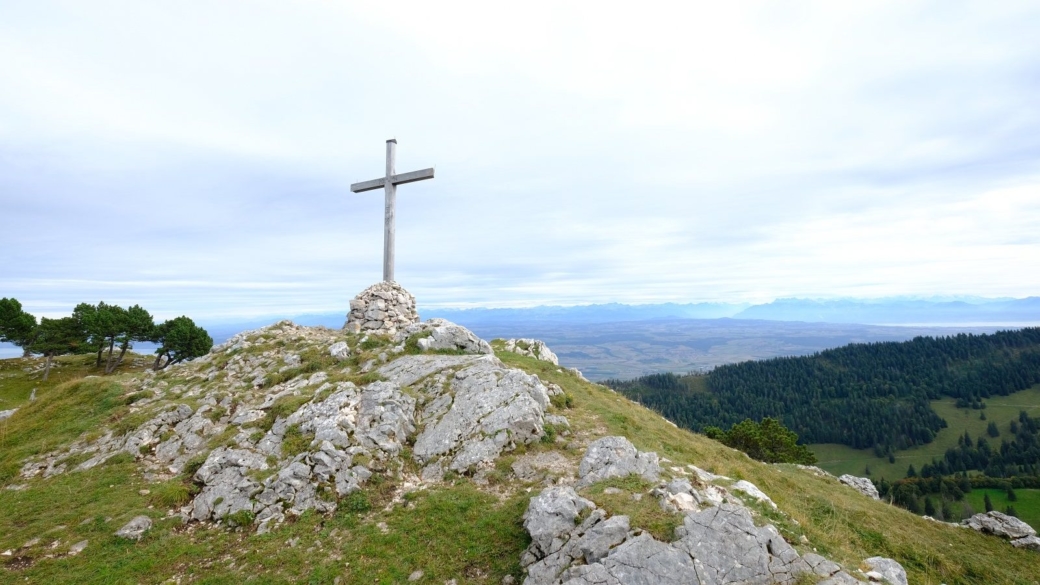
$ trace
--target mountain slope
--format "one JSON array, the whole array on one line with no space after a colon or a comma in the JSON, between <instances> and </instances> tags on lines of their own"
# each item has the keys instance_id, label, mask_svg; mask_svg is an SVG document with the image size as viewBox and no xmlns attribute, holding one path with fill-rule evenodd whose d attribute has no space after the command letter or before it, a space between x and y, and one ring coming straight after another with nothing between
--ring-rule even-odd
<instances>
[{"instance_id":1,"label":"mountain slope","mask_svg":"<svg viewBox=\"0 0 1040 585\"><path fill-rule=\"evenodd\" d=\"M360 489L335 498L336 510L289 515L263 535L247 519L183 523L178 514L200 488L189 465L177 474L147 467L155 451L119 452L84 471L65 471L49 477L20 478L26 458L45 462L47 453L68 453L70 444L132 436L158 413L185 402L197 413L206 397L186 394L220 380L205 373L222 359L220 355L152 376L136 373L68 381L56 386L39 386L39 398L0 424L0 479L7 488L0 499L0 550L11 551L0 574L3 582L199 582L216 583L308 581L313 582L402 582L420 570L419 582L499 583L507 575L522 579L521 555L531 541L521 522L529 501L545 484L570 481L587 444L607 435L627 436L640 450L657 452L672 467L690 465L755 484L775 501L779 511L759 510L758 521L774 523L803 553L815 550L854 571L868 556L890 556L904 565L912 583L1031 583L1040 572L1040 555L968 530L926 520L865 497L827 476L793 466L761 464L706 438L675 427L651 411L551 363L499 350L495 355L508 367L515 367L560 390L544 412L566 418L570 428L545 428L541 438L502 452L490 466L459 474L447 469L440 481L421 481L422 468L409 453L417 443L405 440L400 461L388 460ZM280 324L281 331L259 331L243 337L251 356L300 355L300 363L264 367L260 384L248 386L258 400L324 372L327 381L365 386L376 382L365 364L395 347L393 341L357 338L330 331L302 331ZM114 537L113 532L133 517L144 514L154 526L136 543ZM412 338L400 354L434 359L463 357L452 352L418 351ZM344 340L352 352L345 362L330 357L328 341ZM644 517L647 530L659 532L650 514L657 504L630 513L634 523ZM296 389L312 404L322 383ZM65 464L67 469L90 459L85 452ZM239 413L231 408L217 416L216 424ZM71 546L86 540L85 550L69 556ZM209 437L217 442L235 439L220 432ZM154 394L141 395L146 375Z\"/></svg>"}]
</instances>

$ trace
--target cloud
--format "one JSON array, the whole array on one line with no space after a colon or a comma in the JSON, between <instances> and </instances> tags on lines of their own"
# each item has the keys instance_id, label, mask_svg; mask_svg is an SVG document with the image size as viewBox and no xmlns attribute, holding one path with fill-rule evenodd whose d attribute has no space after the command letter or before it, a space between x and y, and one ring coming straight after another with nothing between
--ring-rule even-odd
<instances>
[{"instance_id":1,"label":"cloud","mask_svg":"<svg viewBox=\"0 0 1040 585\"><path fill-rule=\"evenodd\" d=\"M381 275L382 196L349 193L349 184L381 174L384 139L398 137L398 170L437 166L437 179L401 187L398 197L398 275L423 303L434 307L718 300L761 301L783 296L930 294L1030 295L1038 291L1036 223L1040 198L1040 114L1037 110L1040 10L1028 3L788 4L646 3L617 10L560 2L507 6L482 3L175 3L31 3L6 8L0 34L0 295L20 298L31 310L61 313L81 301L138 302L160 314L254 315L333 311Z\"/></svg>"}]
</instances>

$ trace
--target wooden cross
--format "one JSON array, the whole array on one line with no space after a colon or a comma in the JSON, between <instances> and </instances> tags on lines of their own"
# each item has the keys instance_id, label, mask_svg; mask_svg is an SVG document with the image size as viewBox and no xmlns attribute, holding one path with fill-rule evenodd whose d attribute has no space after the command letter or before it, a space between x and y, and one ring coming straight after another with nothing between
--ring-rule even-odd
<instances>
[{"instance_id":1,"label":"wooden cross","mask_svg":"<svg viewBox=\"0 0 1040 585\"><path fill-rule=\"evenodd\" d=\"M429 168L400 174L396 174L395 167L396 139L386 140L386 172L385 177L353 184L350 191L356 193L383 188L385 192L385 220L383 278L384 282L392 282L394 278L394 246L396 185L434 178L434 168Z\"/></svg>"}]
</instances>

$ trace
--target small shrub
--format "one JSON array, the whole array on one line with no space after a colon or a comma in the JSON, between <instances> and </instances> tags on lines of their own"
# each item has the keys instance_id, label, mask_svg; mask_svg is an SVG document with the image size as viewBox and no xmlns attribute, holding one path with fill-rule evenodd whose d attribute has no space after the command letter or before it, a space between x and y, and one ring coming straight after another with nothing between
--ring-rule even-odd
<instances>
[{"instance_id":1,"label":"small shrub","mask_svg":"<svg viewBox=\"0 0 1040 585\"><path fill-rule=\"evenodd\" d=\"M544 429L544 433L540 440L543 444L552 444L555 442L558 432L555 426L551 424L545 424L543 428Z\"/></svg>"},{"instance_id":2,"label":"small shrub","mask_svg":"<svg viewBox=\"0 0 1040 585\"><path fill-rule=\"evenodd\" d=\"M255 517L254 513L248 510L239 510L239 511L229 514L225 517L226 521L233 526L247 526L253 523Z\"/></svg>"},{"instance_id":3,"label":"small shrub","mask_svg":"<svg viewBox=\"0 0 1040 585\"><path fill-rule=\"evenodd\" d=\"M188 461L185 465L183 473L188 479L192 478L195 474L204 464L206 460L206 455L197 455Z\"/></svg>"},{"instance_id":4,"label":"small shrub","mask_svg":"<svg viewBox=\"0 0 1040 585\"><path fill-rule=\"evenodd\" d=\"M344 511L358 514L362 514L371 510L372 506L370 501L366 493L362 491L356 491L347 495L341 502L341 507Z\"/></svg>"},{"instance_id":5,"label":"small shrub","mask_svg":"<svg viewBox=\"0 0 1040 585\"><path fill-rule=\"evenodd\" d=\"M227 409L221 406L216 406L208 411L205 416L214 423L219 422L220 419L227 414Z\"/></svg>"},{"instance_id":6,"label":"small shrub","mask_svg":"<svg viewBox=\"0 0 1040 585\"><path fill-rule=\"evenodd\" d=\"M418 343L419 340L428 337L432 335L432 331L423 331L409 336L404 345L404 354L414 355L424 353Z\"/></svg>"},{"instance_id":7,"label":"small shrub","mask_svg":"<svg viewBox=\"0 0 1040 585\"><path fill-rule=\"evenodd\" d=\"M176 481L171 481L151 486L150 502L154 505L164 508L173 508L182 506L186 504L191 500L192 494L188 486L182 482Z\"/></svg>"},{"instance_id":8,"label":"small shrub","mask_svg":"<svg viewBox=\"0 0 1040 585\"><path fill-rule=\"evenodd\" d=\"M145 390L131 394L124 399L124 404L129 406L139 401L144 399L153 397L154 393L150 390Z\"/></svg>"},{"instance_id":9,"label":"small shrub","mask_svg":"<svg viewBox=\"0 0 1040 585\"><path fill-rule=\"evenodd\" d=\"M254 424L265 432L270 430L279 417L287 417L311 400L311 397L305 395L295 396L289 395L278 399L268 410L265 418L258 421Z\"/></svg>"},{"instance_id":10,"label":"small shrub","mask_svg":"<svg viewBox=\"0 0 1040 585\"><path fill-rule=\"evenodd\" d=\"M120 452L110 457L102 463L105 465L116 465L134 462L135 458L132 454L125 452Z\"/></svg>"},{"instance_id":11,"label":"small shrub","mask_svg":"<svg viewBox=\"0 0 1040 585\"><path fill-rule=\"evenodd\" d=\"M553 406L559 409L569 409L573 407L573 399L570 394L564 392L562 393L551 397L550 401Z\"/></svg>"},{"instance_id":12,"label":"small shrub","mask_svg":"<svg viewBox=\"0 0 1040 585\"><path fill-rule=\"evenodd\" d=\"M291 458L308 450L312 441L311 437L303 435L298 425L291 425L286 430L283 439L281 447L282 454L286 457Z\"/></svg>"},{"instance_id":13,"label":"small shrub","mask_svg":"<svg viewBox=\"0 0 1040 585\"><path fill-rule=\"evenodd\" d=\"M361 342L360 346L361 350L366 351L375 349L383 346L387 344L386 340L380 337L373 336Z\"/></svg>"}]
</instances>

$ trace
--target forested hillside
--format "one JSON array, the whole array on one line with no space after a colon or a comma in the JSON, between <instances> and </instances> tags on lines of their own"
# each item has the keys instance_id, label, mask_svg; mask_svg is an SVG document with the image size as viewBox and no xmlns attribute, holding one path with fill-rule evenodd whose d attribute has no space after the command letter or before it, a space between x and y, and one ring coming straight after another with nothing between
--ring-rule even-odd
<instances>
[{"instance_id":1,"label":"forested hillside","mask_svg":"<svg viewBox=\"0 0 1040 585\"><path fill-rule=\"evenodd\" d=\"M628 381L610 380L607 384L685 427L698 431L709 425L726 428L746 418L774 417L798 434L804 443L840 443L856 448L875 448L880 454L931 441L946 422L931 409L928 401L946 396L955 398L962 408L984 408L984 399L997 395L1004 396L1040 383L1040 327L983 335L962 334L948 337L919 337L907 342L854 344L804 357L781 358L722 366L703 376L656 374Z\"/></svg>"}]
</instances>

